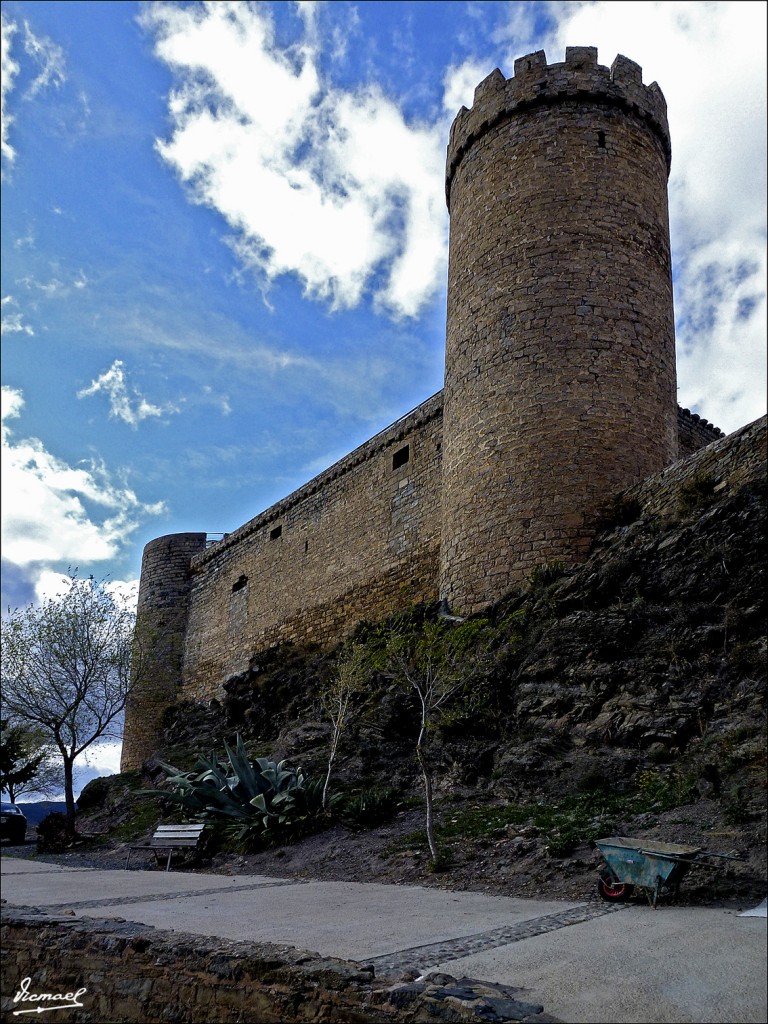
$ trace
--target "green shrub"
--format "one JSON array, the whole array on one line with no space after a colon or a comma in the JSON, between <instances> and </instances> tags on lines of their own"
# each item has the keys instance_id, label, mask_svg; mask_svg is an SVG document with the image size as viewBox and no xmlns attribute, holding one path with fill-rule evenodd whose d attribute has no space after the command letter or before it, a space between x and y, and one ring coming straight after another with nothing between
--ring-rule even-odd
<instances>
[{"instance_id":1,"label":"green shrub","mask_svg":"<svg viewBox=\"0 0 768 1024\"><path fill-rule=\"evenodd\" d=\"M183 772L169 764L160 763L167 776L168 789L148 791L176 805L187 818L223 829L225 835L240 846L249 849L271 839L293 837L308 829L310 822L316 823L322 817L322 784L304 775L302 768L291 766L285 760L278 763L264 758L249 759L242 738L238 735L234 751L225 741L226 761L213 754L198 757L193 772Z\"/></svg>"},{"instance_id":2,"label":"green shrub","mask_svg":"<svg viewBox=\"0 0 768 1024\"><path fill-rule=\"evenodd\" d=\"M350 795L340 800L338 815L343 824L353 830L364 830L373 828L390 820L399 806L399 794L393 789L374 787Z\"/></svg>"},{"instance_id":3,"label":"green shrub","mask_svg":"<svg viewBox=\"0 0 768 1024\"><path fill-rule=\"evenodd\" d=\"M535 567L531 573L529 579L530 590L535 591L546 588L566 575L568 570L564 563L558 560L555 560L548 563Z\"/></svg>"},{"instance_id":4,"label":"green shrub","mask_svg":"<svg viewBox=\"0 0 768 1024\"><path fill-rule=\"evenodd\" d=\"M639 813L645 811L662 812L689 802L693 794L693 783L691 779L682 776L672 771L667 772L652 770L647 770L636 773L634 781L637 788L635 799L635 810Z\"/></svg>"},{"instance_id":5,"label":"green shrub","mask_svg":"<svg viewBox=\"0 0 768 1024\"><path fill-rule=\"evenodd\" d=\"M71 845L71 839L67 833L67 819L65 814L60 812L51 812L40 821L37 827L37 843L36 848L38 853L62 853Z\"/></svg>"}]
</instances>

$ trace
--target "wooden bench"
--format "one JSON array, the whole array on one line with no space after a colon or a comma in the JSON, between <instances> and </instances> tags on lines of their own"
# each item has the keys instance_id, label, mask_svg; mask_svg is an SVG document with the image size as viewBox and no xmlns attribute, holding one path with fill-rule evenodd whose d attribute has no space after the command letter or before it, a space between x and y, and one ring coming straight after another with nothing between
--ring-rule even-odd
<instances>
[{"instance_id":1,"label":"wooden bench","mask_svg":"<svg viewBox=\"0 0 768 1024\"><path fill-rule=\"evenodd\" d=\"M154 851L158 865L161 861L161 851L168 851L167 860L165 870L169 871L171 867L171 860L174 850L195 851L199 846L205 826L201 824L191 825L162 825L158 826L149 843L132 845L129 849L126 865L127 871L132 853L137 850L149 850Z\"/></svg>"}]
</instances>

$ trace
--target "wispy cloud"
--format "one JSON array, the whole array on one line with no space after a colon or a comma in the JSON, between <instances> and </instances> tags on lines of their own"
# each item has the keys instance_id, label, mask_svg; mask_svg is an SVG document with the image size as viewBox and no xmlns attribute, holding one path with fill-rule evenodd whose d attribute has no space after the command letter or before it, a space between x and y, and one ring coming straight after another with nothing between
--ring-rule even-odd
<instances>
[{"instance_id":1,"label":"wispy cloud","mask_svg":"<svg viewBox=\"0 0 768 1024\"><path fill-rule=\"evenodd\" d=\"M133 386L129 387L123 362L116 359L110 368L77 393L78 399L102 393L108 395L110 407L110 417L122 420L135 430L144 419L160 417L179 412L178 408L169 403L155 405L150 402Z\"/></svg>"},{"instance_id":2,"label":"wispy cloud","mask_svg":"<svg viewBox=\"0 0 768 1024\"><path fill-rule=\"evenodd\" d=\"M19 305L11 295L2 297L2 315L1 332L3 335L21 333L30 336L34 336L34 330L30 325L24 322L22 310L11 308Z\"/></svg>"},{"instance_id":3,"label":"wispy cloud","mask_svg":"<svg viewBox=\"0 0 768 1024\"><path fill-rule=\"evenodd\" d=\"M25 20L21 38L24 52L38 68L38 72L22 97L30 101L50 86L59 88L66 80L64 50L49 38L36 36ZM9 167L15 159L16 154L9 138L9 129L14 120L8 109L8 99L16 84L16 79L21 69L20 62L11 54L13 38L19 30L18 25L2 16L0 26L2 41L0 75L0 118L2 158Z\"/></svg>"},{"instance_id":4,"label":"wispy cloud","mask_svg":"<svg viewBox=\"0 0 768 1024\"><path fill-rule=\"evenodd\" d=\"M226 416L231 414L232 408L228 394L218 393L209 385L204 385L202 391L202 397L201 401L212 404L219 409L222 414Z\"/></svg>"},{"instance_id":5,"label":"wispy cloud","mask_svg":"<svg viewBox=\"0 0 768 1024\"><path fill-rule=\"evenodd\" d=\"M218 210L233 232L231 244L243 264L268 281L284 273L296 273L308 296L328 302L333 309L355 306L370 291L378 308L396 316L415 316L435 291L444 271L446 218L441 184L444 155L444 136L436 125L407 123L400 109L373 84L353 91L335 88L320 75L318 26L313 8L302 6L303 36L293 47L279 47L267 7L224 2L199 6L158 3L146 6L141 22L154 36L156 54L175 72L178 82L168 101L173 128L170 139L157 143L158 152L188 186L192 200Z\"/></svg>"},{"instance_id":6,"label":"wispy cloud","mask_svg":"<svg viewBox=\"0 0 768 1024\"><path fill-rule=\"evenodd\" d=\"M36 239L34 231L30 228L25 235L20 236L14 240L13 246L16 250L21 251L27 249L34 249L35 247Z\"/></svg>"},{"instance_id":7,"label":"wispy cloud","mask_svg":"<svg viewBox=\"0 0 768 1024\"><path fill-rule=\"evenodd\" d=\"M5 559L15 567L20 567L35 578L61 564L84 565L107 561L117 556L142 521L164 511L164 504L144 504L129 487L115 482L103 463L96 459L87 460L77 467L73 467L46 450L42 442L35 438L18 439L9 423L21 415L24 404L23 394L15 388L2 387L2 473L4 484L4 504L2 526L2 544Z\"/></svg>"},{"instance_id":8,"label":"wispy cloud","mask_svg":"<svg viewBox=\"0 0 768 1024\"><path fill-rule=\"evenodd\" d=\"M1 47L0 58L0 125L2 158L10 164L15 159L15 151L9 140L9 130L13 120L8 111L7 103L8 97L14 86L14 81L20 69L19 65L11 55L12 39L17 30L16 24L1 16L0 21Z\"/></svg>"},{"instance_id":9,"label":"wispy cloud","mask_svg":"<svg viewBox=\"0 0 768 1024\"><path fill-rule=\"evenodd\" d=\"M24 21L24 47L25 51L39 67L39 71L27 90L25 98L30 99L49 86L60 87L66 80L66 74L65 69L66 63L63 49L49 38L36 36L31 29L29 23Z\"/></svg>"},{"instance_id":10,"label":"wispy cloud","mask_svg":"<svg viewBox=\"0 0 768 1024\"><path fill-rule=\"evenodd\" d=\"M75 275L66 280L62 280L54 276L45 282L29 275L18 279L17 283L29 291L41 293L45 298L52 299L67 298L74 290L79 291L87 287L89 280L81 268Z\"/></svg>"}]
</instances>

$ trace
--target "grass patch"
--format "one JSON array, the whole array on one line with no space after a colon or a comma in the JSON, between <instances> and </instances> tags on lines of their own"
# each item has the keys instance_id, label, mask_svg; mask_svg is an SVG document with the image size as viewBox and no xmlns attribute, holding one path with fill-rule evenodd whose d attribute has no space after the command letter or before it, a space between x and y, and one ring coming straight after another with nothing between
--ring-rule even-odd
<instances>
[{"instance_id":1,"label":"grass patch","mask_svg":"<svg viewBox=\"0 0 768 1024\"><path fill-rule=\"evenodd\" d=\"M132 804L129 818L112 829L108 837L121 841L126 841L138 838L153 829L160 819L160 812L156 801L144 799L136 799Z\"/></svg>"},{"instance_id":2,"label":"grass patch","mask_svg":"<svg viewBox=\"0 0 768 1024\"><path fill-rule=\"evenodd\" d=\"M678 498L678 509L681 514L687 515L709 503L714 495L716 481L711 475L703 474L684 482L679 491Z\"/></svg>"},{"instance_id":3,"label":"grass patch","mask_svg":"<svg viewBox=\"0 0 768 1024\"><path fill-rule=\"evenodd\" d=\"M439 820L435 831L437 842L449 845L459 841L482 842L504 834L510 826L525 826L535 828L553 857L565 857L575 848L611 834L617 822L626 817L649 812L659 813L687 802L690 797L690 781L667 773L647 771L638 775L631 793L622 794L612 791L596 790L567 797L559 801L487 806L474 805L465 809L439 809ZM384 851L389 854L411 849L420 851L427 848L426 830L418 830L400 838Z\"/></svg>"}]
</instances>

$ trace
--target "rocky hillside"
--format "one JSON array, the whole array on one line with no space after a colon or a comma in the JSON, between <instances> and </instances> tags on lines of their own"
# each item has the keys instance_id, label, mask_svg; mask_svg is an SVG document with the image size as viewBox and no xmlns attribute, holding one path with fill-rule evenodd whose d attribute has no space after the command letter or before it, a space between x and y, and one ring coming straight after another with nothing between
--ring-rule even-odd
<instances>
[{"instance_id":1,"label":"rocky hillside","mask_svg":"<svg viewBox=\"0 0 768 1024\"><path fill-rule=\"evenodd\" d=\"M437 788L442 841L451 851L453 866L440 883L523 892L561 876L574 883L560 889L573 895L594 866L585 841L605 833L643 835L744 854L745 866L724 871L734 893L763 891L766 804L765 681L766 422L762 420L714 444L611 502L589 559L573 570L554 564L538 570L526 592L511 595L488 613L501 652L471 700L446 718L436 736ZM242 733L254 755L287 757L321 773L327 755L328 729L317 703L317 687L333 668L333 654L288 648L255 658L248 671L227 681L223 701L204 706L180 705L168 711L165 758L187 768L196 751L212 749ZM341 788L386 787L413 803L421 791L412 749L418 722L410 700L376 675L341 746L338 781ZM324 837L306 840L307 857L292 849L280 856L283 868L308 873L345 872L344 876L423 881L423 837L418 836L419 811L405 808L384 833L363 837L337 827ZM413 609L413 628L436 609ZM151 761L147 777L159 778Z\"/></svg>"}]
</instances>

